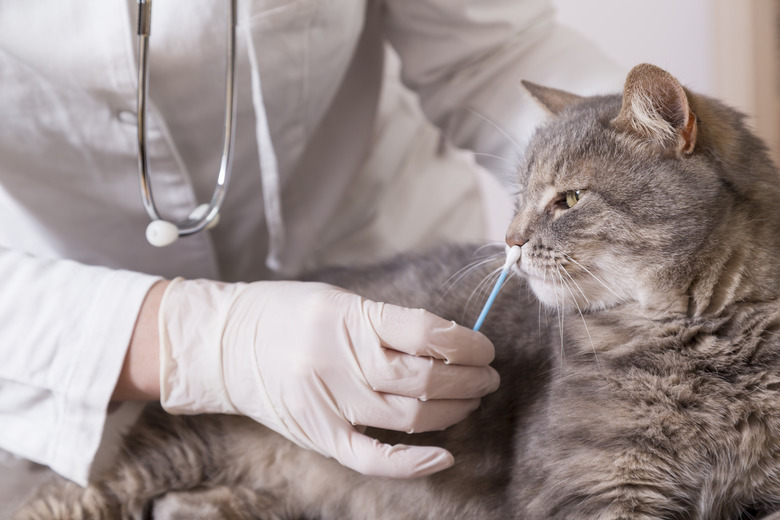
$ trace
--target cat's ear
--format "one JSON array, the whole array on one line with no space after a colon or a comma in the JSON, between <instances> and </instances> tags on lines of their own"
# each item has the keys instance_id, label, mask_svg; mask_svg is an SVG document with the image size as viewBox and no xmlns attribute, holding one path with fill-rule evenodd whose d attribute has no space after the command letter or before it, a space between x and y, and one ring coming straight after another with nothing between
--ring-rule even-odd
<instances>
[{"instance_id":1,"label":"cat's ear","mask_svg":"<svg viewBox=\"0 0 780 520\"><path fill-rule=\"evenodd\" d=\"M624 89L620 113L611 123L620 130L633 134L656 144L663 149L680 155L693 152L696 143L697 131L697 119L690 107L686 91L672 75L662 69L650 64L642 64L633 68L628 74Z\"/></svg>"},{"instance_id":2,"label":"cat's ear","mask_svg":"<svg viewBox=\"0 0 780 520\"><path fill-rule=\"evenodd\" d=\"M546 111L553 115L558 115L563 109L584 99L583 97L561 90L549 87L545 87L526 80L520 80L523 86Z\"/></svg>"}]
</instances>

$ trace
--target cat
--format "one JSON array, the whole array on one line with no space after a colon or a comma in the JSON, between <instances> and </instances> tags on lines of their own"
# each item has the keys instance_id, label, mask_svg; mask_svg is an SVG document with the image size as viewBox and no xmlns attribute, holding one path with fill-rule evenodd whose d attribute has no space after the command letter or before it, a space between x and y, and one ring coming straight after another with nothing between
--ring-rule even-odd
<instances>
[{"instance_id":1,"label":"cat","mask_svg":"<svg viewBox=\"0 0 780 520\"><path fill-rule=\"evenodd\" d=\"M86 489L66 482L45 490L13 518L158 518L313 519L721 519L758 518L780 512L780 178L763 144L745 126L742 115L711 98L690 92L666 71L644 63L629 72L622 95L584 97L526 82L526 88L552 116L533 136L520 169L517 214L507 230L507 244L521 245L522 255L481 329L494 342L501 387L464 421L444 431L412 435L368 429L384 442L446 446L455 456L454 467L421 480L396 480L366 477L292 443L248 419L232 416L171 416L150 405L124 442L124 453L113 468ZM503 248L490 250L486 260L462 271L474 260L474 246L451 246L426 254L401 257L381 265L330 271L318 277L372 299L427 309L464 324L472 324L480 307L477 289L503 262Z\"/></svg>"}]
</instances>

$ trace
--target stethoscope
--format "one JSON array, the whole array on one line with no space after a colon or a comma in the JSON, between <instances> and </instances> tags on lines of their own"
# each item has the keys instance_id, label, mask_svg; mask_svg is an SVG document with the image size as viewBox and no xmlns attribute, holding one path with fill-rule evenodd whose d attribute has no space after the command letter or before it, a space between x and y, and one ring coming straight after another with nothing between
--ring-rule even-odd
<instances>
[{"instance_id":1,"label":"stethoscope","mask_svg":"<svg viewBox=\"0 0 780 520\"><path fill-rule=\"evenodd\" d=\"M159 247L170 245L180 237L193 234L216 225L225 197L231 174L233 150L233 135L235 128L235 106L236 87L235 80L236 4L236 0L228 0L229 6L227 20L228 25L225 112L224 118L222 155L216 184L210 203L197 206L185 220L177 223L164 220L160 217L154 202L148 169L146 142L146 103L148 83L148 45L151 23L151 0L138 0L138 83L137 106L138 165L141 193L144 206L151 221L146 230L146 238L151 245Z\"/></svg>"}]
</instances>

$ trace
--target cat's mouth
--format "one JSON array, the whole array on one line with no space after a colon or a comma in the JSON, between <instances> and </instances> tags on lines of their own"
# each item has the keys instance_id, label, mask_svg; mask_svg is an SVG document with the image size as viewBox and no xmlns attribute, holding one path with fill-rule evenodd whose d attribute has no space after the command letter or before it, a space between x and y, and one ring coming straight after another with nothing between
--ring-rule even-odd
<instances>
[{"instance_id":1,"label":"cat's mouth","mask_svg":"<svg viewBox=\"0 0 780 520\"><path fill-rule=\"evenodd\" d=\"M576 253L572 251L567 252L558 247L533 241L522 245L520 259L513 267L513 272L523 278L539 300L546 306L559 310L578 312L601 310L635 299L630 290L633 278L632 272L625 268L625 264L597 250L584 250Z\"/></svg>"},{"instance_id":2,"label":"cat's mouth","mask_svg":"<svg viewBox=\"0 0 780 520\"><path fill-rule=\"evenodd\" d=\"M534 279L547 283L548 282L554 283L560 279L572 279L571 273L567 270L570 266L568 262L563 255L555 255L548 251L544 254L529 252L524 250L520 260L514 265L515 271L529 280Z\"/></svg>"},{"instance_id":3,"label":"cat's mouth","mask_svg":"<svg viewBox=\"0 0 780 520\"><path fill-rule=\"evenodd\" d=\"M575 293L571 290L572 286L571 275L566 272L565 267L555 262L550 258L542 258L537 255L532 255L523 250L522 258L513 266L513 272L525 279L537 298L545 305L559 309L570 306L574 307L576 303L576 298L571 295Z\"/></svg>"},{"instance_id":4,"label":"cat's mouth","mask_svg":"<svg viewBox=\"0 0 780 520\"><path fill-rule=\"evenodd\" d=\"M523 258L519 263L514 266L514 272L523 277L541 303L551 308L559 310L570 310L576 312L583 312L610 307L616 303L615 292L608 289L602 281L588 270L571 262L540 262L536 260Z\"/></svg>"}]
</instances>

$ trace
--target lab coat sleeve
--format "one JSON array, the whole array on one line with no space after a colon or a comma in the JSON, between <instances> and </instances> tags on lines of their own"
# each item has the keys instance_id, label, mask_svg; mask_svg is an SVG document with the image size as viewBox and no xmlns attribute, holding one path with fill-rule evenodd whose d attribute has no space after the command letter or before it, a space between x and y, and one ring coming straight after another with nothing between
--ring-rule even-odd
<instances>
[{"instance_id":1,"label":"lab coat sleeve","mask_svg":"<svg viewBox=\"0 0 780 520\"><path fill-rule=\"evenodd\" d=\"M73 261L39 259L20 252L0 248L0 393L0 448L50 467L62 475L82 485L86 484L90 467L100 442L108 404L120 372L139 309L148 290L158 278L131 272L83 265Z\"/></svg>"},{"instance_id":2,"label":"lab coat sleeve","mask_svg":"<svg viewBox=\"0 0 780 520\"><path fill-rule=\"evenodd\" d=\"M386 0L386 36L401 58L403 82L418 93L423 110L431 120L445 131L447 137L458 146L479 152L476 157L483 163L492 156L514 164L534 127L546 117L543 112L522 88L519 82L523 79L585 95L619 92L626 72L610 60L590 41L571 29L556 23L554 9L549 0Z\"/></svg>"}]
</instances>

